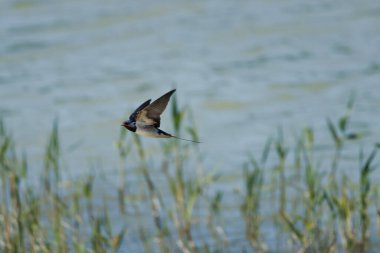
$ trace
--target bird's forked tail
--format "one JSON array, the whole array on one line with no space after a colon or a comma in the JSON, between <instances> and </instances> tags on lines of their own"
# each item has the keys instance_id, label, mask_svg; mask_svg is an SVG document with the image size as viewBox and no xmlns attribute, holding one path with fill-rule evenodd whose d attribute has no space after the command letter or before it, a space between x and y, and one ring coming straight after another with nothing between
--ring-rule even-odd
<instances>
[{"instance_id":1,"label":"bird's forked tail","mask_svg":"<svg viewBox=\"0 0 380 253\"><path fill-rule=\"evenodd\" d=\"M180 140L187 141L195 143L199 143L197 144L201 143L201 142L193 140L185 139L172 135L170 136L172 137Z\"/></svg>"},{"instance_id":2,"label":"bird's forked tail","mask_svg":"<svg viewBox=\"0 0 380 253\"><path fill-rule=\"evenodd\" d=\"M201 143L201 142L193 140L185 139L175 136L165 132L166 131L164 131L160 129L158 129L158 133L163 135L167 135L166 136L175 138L180 140L196 143Z\"/></svg>"}]
</instances>

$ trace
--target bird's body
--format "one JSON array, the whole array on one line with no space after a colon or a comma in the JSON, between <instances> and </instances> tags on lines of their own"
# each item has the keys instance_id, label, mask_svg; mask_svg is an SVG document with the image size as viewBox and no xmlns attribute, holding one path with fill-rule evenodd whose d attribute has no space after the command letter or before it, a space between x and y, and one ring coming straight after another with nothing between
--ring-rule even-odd
<instances>
[{"instance_id":1,"label":"bird's body","mask_svg":"<svg viewBox=\"0 0 380 253\"><path fill-rule=\"evenodd\" d=\"M151 99L147 100L142 104L132 113L127 121L123 122L122 126L135 133L146 137L161 138L169 138L173 137L179 139L199 143L196 141L183 139L165 132L163 130L159 129L161 120L160 116L165 109L169 101L171 96L175 92L175 88L174 90L170 91L151 103Z\"/></svg>"},{"instance_id":2,"label":"bird's body","mask_svg":"<svg viewBox=\"0 0 380 253\"><path fill-rule=\"evenodd\" d=\"M160 129L155 127L151 125L139 124L137 124L136 133L137 134L147 137L160 138L168 138L172 137L171 135L166 133Z\"/></svg>"}]
</instances>

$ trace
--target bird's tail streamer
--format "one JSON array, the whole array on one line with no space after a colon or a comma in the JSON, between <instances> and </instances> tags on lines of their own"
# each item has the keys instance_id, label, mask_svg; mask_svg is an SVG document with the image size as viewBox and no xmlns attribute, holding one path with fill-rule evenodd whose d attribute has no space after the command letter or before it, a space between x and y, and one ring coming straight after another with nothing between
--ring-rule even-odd
<instances>
[{"instance_id":1,"label":"bird's tail streamer","mask_svg":"<svg viewBox=\"0 0 380 253\"><path fill-rule=\"evenodd\" d=\"M199 143L197 144L201 143L201 142L193 140L185 139L172 135L171 136L171 137L181 140L195 143Z\"/></svg>"}]
</instances>

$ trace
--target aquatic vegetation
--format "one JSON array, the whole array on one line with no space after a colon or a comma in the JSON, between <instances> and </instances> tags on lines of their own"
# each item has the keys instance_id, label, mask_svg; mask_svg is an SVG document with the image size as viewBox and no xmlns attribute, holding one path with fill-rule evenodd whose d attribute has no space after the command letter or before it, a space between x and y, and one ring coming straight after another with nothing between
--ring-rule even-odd
<instances>
[{"instance_id":1,"label":"aquatic vegetation","mask_svg":"<svg viewBox=\"0 0 380 253\"><path fill-rule=\"evenodd\" d=\"M353 103L352 97L348 102L346 112L336 122L328 117L326 129L332 145L322 146L315 138L316 132L309 126L296 133L294 140L284 139L285 132L280 128L275 136L269 138L261 154L252 154L244 161L233 179L226 178L213 169L205 168L198 145L175 140L163 142L159 153L152 156L139 137L122 130L115 144L119 155L119 167L111 185L104 187L104 179L96 174L74 178L67 177L62 169L61 153L58 122L54 122L52 131L47 142L43 166L38 177L32 177L25 153L20 156L16 151L15 144L3 121L0 121L0 230L0 252L271 252L280 250L284 252L361 252L379 250L380 212L379 194L380 188L372 176L377 166L376 155L379 144L375 143L367 155L368 147L362 148L358 141L364 136L359 132L352 132L349 125ZM186 130L196 141L199 134L193 123L189 126L185 124L191 113L189 108L179 108L175 96L171 112L173 127L176 135ZM343 153L356 147L361 150L355 159L347 160ZM229 180L234 180L239 187L233 191L224 183ZM128 162L132 155L138 157L136 166ZM231 213L237 225L231 225ZM239 229L230 231L234 227Z\"/></svg>"}]
</instances>

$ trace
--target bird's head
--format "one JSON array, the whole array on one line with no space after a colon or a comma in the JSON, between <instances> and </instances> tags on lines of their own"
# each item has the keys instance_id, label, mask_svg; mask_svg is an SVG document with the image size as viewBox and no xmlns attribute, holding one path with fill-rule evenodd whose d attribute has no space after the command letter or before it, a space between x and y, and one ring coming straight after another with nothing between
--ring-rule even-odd
<instances>
[{"instance_id":1,"label":"bird's head","mask_svg":"<svg viewBox=\"0 0 380 253\"><path fill-rule=\"evenodd\" d=\"M123 126L129 130L133 132L137 131L136 130L136 123L134 122L132 122L128 120L128 121L123 122L122 126Z\"/></svg>"}]
</instances>

